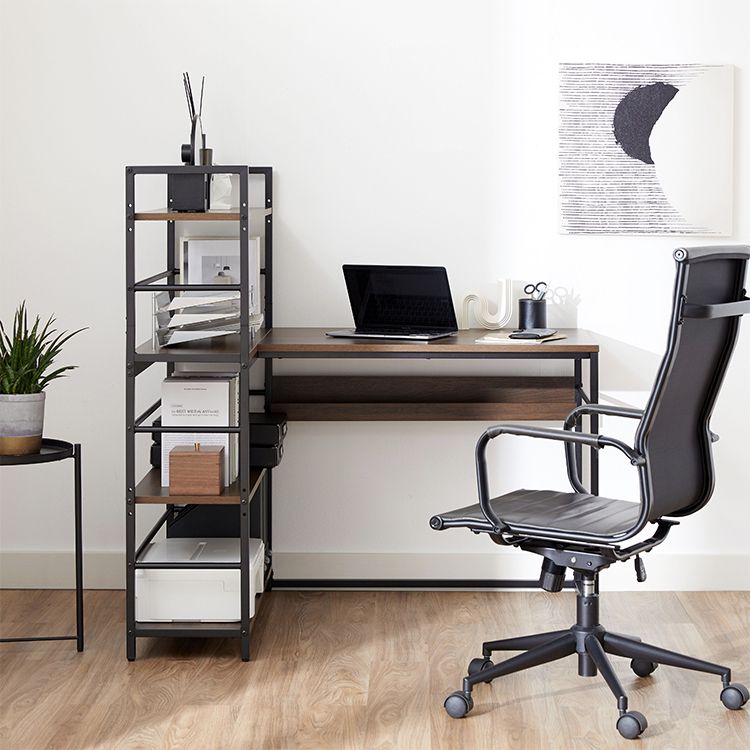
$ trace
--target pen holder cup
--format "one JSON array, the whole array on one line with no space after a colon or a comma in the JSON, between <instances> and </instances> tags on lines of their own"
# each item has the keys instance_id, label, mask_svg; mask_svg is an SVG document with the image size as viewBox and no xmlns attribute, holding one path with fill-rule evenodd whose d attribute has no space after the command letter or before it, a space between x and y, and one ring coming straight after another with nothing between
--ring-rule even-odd
<instances>
[{"instance_id":1,"label":"pen holder cup","mask_svg":"<svg viewBox=\"0 0 750 750\"><path fill-rule=\"evenodd\" d=\"M519 305L518 328L521 330L547 328L547 313L546 300L542 299L537 300L529 298L522 298L518 300Z\"/></svg>"}]
</instances>

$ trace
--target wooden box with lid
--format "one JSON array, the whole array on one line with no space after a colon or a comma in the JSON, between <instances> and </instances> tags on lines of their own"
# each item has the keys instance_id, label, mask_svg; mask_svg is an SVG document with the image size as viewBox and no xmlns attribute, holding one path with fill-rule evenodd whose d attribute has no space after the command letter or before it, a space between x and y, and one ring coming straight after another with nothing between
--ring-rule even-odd
<instances>
[{"instance_id":1,"label":"wooden box with lid","mask_svg":"<svg viewBox=\"0 0 750 750\"><path fill-rule=\"evenodd\" d=\"M169 495L220 495L224 487L224 446L202 446L199 442L192 445L175 446L169 453Z\"/></svg>"}]
</instances>

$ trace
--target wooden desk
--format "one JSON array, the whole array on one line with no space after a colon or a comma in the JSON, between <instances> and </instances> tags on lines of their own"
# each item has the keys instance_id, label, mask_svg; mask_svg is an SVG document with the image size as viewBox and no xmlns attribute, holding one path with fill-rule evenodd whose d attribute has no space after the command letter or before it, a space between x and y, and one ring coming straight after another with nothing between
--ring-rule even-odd
<instances>
[{"instance_id":1,"label":"wooden desk","mask_svg":"<svg viewBox=\"0 0 750 750\"><path fill-rule=\"evenodd\" d=\"M323 328L274 328L257 342L257 356L266 360L266 401L273 411L285 412L289 421L474 420L489 422L527 420L563 420L576 405L598 402L598 343L595 333L579 329L562 329L566 339L546 343L480 344L475 341L488 332L481 329L462 330L457 336L432 342L328 338ZM570 376L431 376L273 375L273 362L277 359L328 359L569 360L572 364ZM377 588L440 587L535 587L539 582L522 580L326 579L278 579L274 577L273 586L294 588L361 587ZM589 465L590 488L593 493L598 493L598 460L596 451L591 449ZM588 360L588 389L584 390L582 360ZM593 414L589 419L590 431L598 431L598 418ZM576 453L580 466L582 457L579 445Z\"/></svg>"},{"instance_id":2,"label":"wooden desk","mask_svg":"<svg viewBox=\"0 0 750 750\"><path fill-rule=\"evenodd\" d=\"M536 360L563 359L573 362L570 376L488 376L339 376L335 375L273 376L271 392L272 410L286 412L289 421L454 420L562 420L577 404L598 399L598 344L593 333L577 329L561 330L567 338L547 343L481 344L475 341L487 331L475 329L462 331L456 336L431 342L387 341L329 338L321 328L274 328L258 345L258 356L267 359L300 358L340 359L532 359ZM586 359L590 360L588 394L583 389L581 362Z\"/></svg>"}]
</instances>

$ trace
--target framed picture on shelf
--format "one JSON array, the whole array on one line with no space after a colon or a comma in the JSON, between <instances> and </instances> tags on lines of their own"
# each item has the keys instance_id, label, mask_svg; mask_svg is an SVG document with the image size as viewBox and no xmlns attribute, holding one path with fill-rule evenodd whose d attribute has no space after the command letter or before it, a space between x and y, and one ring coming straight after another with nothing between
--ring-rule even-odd
<instances>
[{"instance_id":1,"label":"framed picture on shelf","mask_svg":"<svg viewBox=\"0 0 750 750\"><path fill-rule=\"evenodd\" d=\"M239 292L229 292L226 296L176 297L172 299L169 292L154 293L153 326L153 343L155 347L162 347L229 335L239 332Z\"/></svg>"},{"instance_id":2,"label":"framed picture on shelf","mask_svg":"<svg viewBox=\"0 0 750 750\"><path fill-rule=\"evenodd\" d=\"M235 285L240 283L240 245L239 238L221 237L183 237L180 241L180 247L182 252L183 276L188 284L202 284ZM260 237L248 237L249 288L250 316L260 315L262 311L260 276ZM190 295L215 295L217 292L189 292Z\"/></svg>"}]
</instances>

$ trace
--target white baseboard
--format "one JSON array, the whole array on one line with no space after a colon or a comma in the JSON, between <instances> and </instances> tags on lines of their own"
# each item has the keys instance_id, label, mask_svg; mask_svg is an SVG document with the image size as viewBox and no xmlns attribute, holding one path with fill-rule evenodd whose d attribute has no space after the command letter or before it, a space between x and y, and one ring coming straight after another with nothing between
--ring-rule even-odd
<instances>
[{"instance_id":1,"label":"white baseboard","mask_svg":"<svg viewBox=\"0 0 750 750\"><path fill-rule=\"evenodd\" d=\"M310 553L276 552L274 556L274 574L279 579L315 578L391 579L537 579L539 572L539 558L513 550L500 550L496 552L475 554L455 553ZM672 554L659 551L643 556L649 577L643 585L636 582L632 562L613 566L601 575L602 590L750 590L750 580L747 575L750 555L730 554L706 554L702 555ZM74 584L74 561L72 552L28 551L0 551L0 588L72 588ZM84 555L84 586L91 589L123 589L125 582L125 560L122 551L89 551Z\"/></svg>"},{"instance_id":2,"label":"white baseboard","mask_svg":"<svg viewBox=\"0 0 750 750\"><path fill-rule=\"evenodd\" d=\"M73 551L48 551L0 551L0 588L70 589L75 587L75 560ZM84 587L90 589L125 589L125 553L114 551L92 551L84 553Z\"/></svg>"},{"instance_id":3,"label":"white baseboard","mask_svg":"<svg viewBox=\"0 0 750 750\"><path fill-rule=\"evenodd\" d=\"M365 579L390 578L471 579L514 579L535 580L539 577L541 558L514 550L502 550L497 552L468 554L460 553L274 553L274 575L278 578L342 578ZM638 590L750 590L750 580L747 575L750 555L695 555L659 553L642 555L648 571L647 582L637 583L632 562L615 565L601 573L601 590L619 591Z\"/></svg>"}]
</instances>

